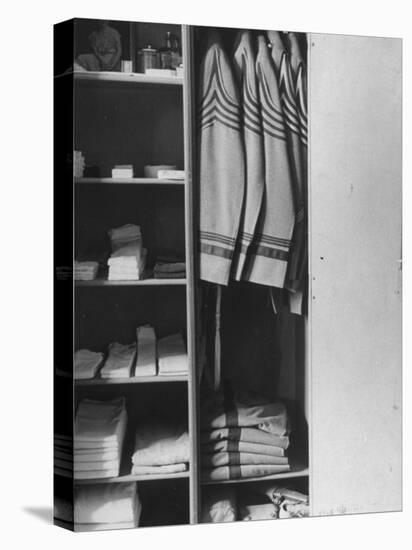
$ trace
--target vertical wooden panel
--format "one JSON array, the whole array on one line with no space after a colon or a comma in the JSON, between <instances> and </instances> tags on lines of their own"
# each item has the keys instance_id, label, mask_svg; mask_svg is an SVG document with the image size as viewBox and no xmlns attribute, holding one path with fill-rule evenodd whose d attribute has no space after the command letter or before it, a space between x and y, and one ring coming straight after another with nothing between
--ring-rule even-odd
<instances>
[{"instance_id":1,"label":"vertical wooden panel","mask_svg":"<svg viewBox=\"0 0 412 550\"><path fill-rule=\"evenodd\" d=\"M193 128L193 122L194 96L192 88L193 84L193 67L191 29L187 26L182 26L182 40L184 75L183 103L184 123L184 152L186 177L185 196L186 255L187 287L187 340L189 363L189 379L188 383L189 401L189 430L191 450L190 457L190 523L194 524L198 522L199 499L198 448L198 432L197 389L198 385L195 344L196 340L195 319L195 287L194 264L194 241L193 228L195 227L194 216L193 167L193 157L194 153L192 144Z\"/></svg>"},{"instance_id":2,"label":"vertical wooden panel","mask_svg":"<svg viewBox=\"0 0 412 550\"><path fill-rule=\"evenodd\" d=\"M311 318L312 425L311 436L311 489L312 511L314 515L396 510L401 508L401 238L401 41L397 39L324 35L310 35L310 160Z\"/></svg>"}]
</instances>

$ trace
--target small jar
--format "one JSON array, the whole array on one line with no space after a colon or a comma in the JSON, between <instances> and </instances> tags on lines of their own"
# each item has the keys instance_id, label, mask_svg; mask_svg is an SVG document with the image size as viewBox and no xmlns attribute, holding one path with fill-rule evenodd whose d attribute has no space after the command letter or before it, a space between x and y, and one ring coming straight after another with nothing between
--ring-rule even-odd
<instances>
[{"instance_id":1,"label":"small jar","mask_svg":"<svg viewBox=\"0 0 412 550\"><path fill-rule=\"evenodd\" d=\"M138 62L139 72L145 73L146 69L159 68L159 55L158 50L154 48L149 44L144 48L138 51Z\"/></svg>"}]
</instances>

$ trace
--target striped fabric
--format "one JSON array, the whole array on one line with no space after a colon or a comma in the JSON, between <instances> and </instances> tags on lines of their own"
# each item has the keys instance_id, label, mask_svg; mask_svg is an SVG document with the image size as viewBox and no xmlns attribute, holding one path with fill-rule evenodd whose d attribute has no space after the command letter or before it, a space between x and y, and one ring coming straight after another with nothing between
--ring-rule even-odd
<instances>
[{"instance_id":1,"label":"striped fabric","mask_svg":"<svg viewBox=\"0 0 412 550\"><path fill-rule=\"evenodd\" d=\"M233 61L241 92L242 115L243 125L243 136L245 148L246 184L239 235L240 244L236 258L236 266L234 271L236 280L241 280L246 258L252 242L262 203L264 190L264 161L263 138L257 77L255 71L255 62L256 58L251 31L243 31L239 33Z\"/></svg>"},{"instance_id":2,"label":"striped fabric","mask_svg":"<svg viewBox=\"0 0 412 550\"><path fill-rule=\"evenodd\" d=\"M283 288L285 281L294 224L294 208L292 176L289 163L287 139L288 131L285 124L277 76L268 48L266 40L263 36L258 36L258 51L255 70L257 75L264 141L265 167L265 191L255 237L250 236L249 257L243 273L243 279L260 284Z\"/></svg>"},{"instance_id":3,"label":"striped fabric","mask_svg":"<svg viewBox=\"0 0 412 550\"><path fill-rule=\"evenodd\" d=\"M279 32L273 31L268 31L268 37L272 46L271 54L276 68L284 117L288 138L288 148L294 193L294 202L296 217L293 238L293 245L288 267L287 278L285 286L295 293L301 289L301 272L300 267L305 256L306 240L305 205L304 178L304 157L306 153L302 145L301 120L301 114L296 92L296 79L293 73L291 57L284 45ZM301 292L299 297L293 296L292 301L295 305L293 309L295 313L300 312Z\"/></svg>"},{"instance_id":4,"label":"striped fabric","mask_svg":"<svg viewBox=\"0 0 412 550\"><path fill-rule=\"evenodd\" d=\"M241 115L239 98L230 63L216 35L212 35L201 69L201 79L199 120L200 138L200 276L203 280L224 285L228 284L240 220L245 181L244 152L241 130Z\"/></svg>"}]
</instances>

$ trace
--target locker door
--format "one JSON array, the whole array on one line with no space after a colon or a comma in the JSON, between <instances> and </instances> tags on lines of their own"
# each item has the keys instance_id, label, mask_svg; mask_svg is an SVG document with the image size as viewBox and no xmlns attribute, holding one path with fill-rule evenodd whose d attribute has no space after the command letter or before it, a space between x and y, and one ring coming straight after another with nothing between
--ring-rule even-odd
<instances>
[{"instance_id":1,"label":"locker door","mask_svg":"<svg viewBox=\"0 0 412 550\"><path fill-rule=\"evenodd\" d=\"M310 439L311 497L312 515L401 510L401 481L401 155L401 39L311 34L309 38L310 193L309 198L310 280L310 314L311 432Z\"/></svg>"}]
</instances>

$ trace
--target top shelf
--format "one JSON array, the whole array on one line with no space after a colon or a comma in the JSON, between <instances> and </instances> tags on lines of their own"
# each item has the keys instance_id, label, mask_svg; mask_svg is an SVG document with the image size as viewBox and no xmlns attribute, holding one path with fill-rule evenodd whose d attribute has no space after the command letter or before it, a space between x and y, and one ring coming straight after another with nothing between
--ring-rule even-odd
<instances>
[{"instance_id":1,"label":"top shelf","mask_svg":"<svg viewBox=\"0 0 412 550\"><path fill-rule=\"evenodd\" d=\"M108 82L128 83L140 85L148 85L183 86L183 77L173 76L169 77L165 76L153 76L142 73L105 72L84 71L86 72L73 72L74 80L79 81Z\"/></svg>"}]
</instances>

